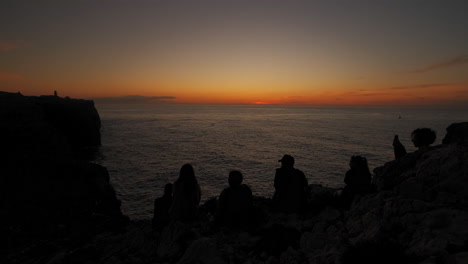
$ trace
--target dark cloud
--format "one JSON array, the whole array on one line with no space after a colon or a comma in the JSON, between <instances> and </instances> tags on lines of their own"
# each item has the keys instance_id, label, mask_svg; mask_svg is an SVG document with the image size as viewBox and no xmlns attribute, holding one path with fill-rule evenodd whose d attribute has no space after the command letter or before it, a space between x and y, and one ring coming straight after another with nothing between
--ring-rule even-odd
<instances>
[{"instance_id":1,"label":"dark cloud","mask_svg":"<svg viewBox=\"0 0 468 264\"><path fill-rule=\"evenodd\" d=\"M23 79L23 76L13 73L4 72L0 72L0 81L5 80L9 81L14 80L19 80Z\"/></svg>"},{"instance_id":2,"label":"dark cloud","mask_svg":"<svg viewBox=\"0 0 468 264\"><path fill-rule=\"evenodd\" d=\"M352 91L345 92L339 95L342 96L347 96L352 97L350 96L361 97L384 96L390 96L395 94L396 90L400 91L409 90L421 89L439 87L449 85L453 85L450 83L435 83L431 84L423 84L415 85L401 86L385 88L375 89L360 89Z\"/></svg>"},{"instance_id":3,"label":"dark cloud","mask_svg":"<svg viewBox=\"0 0 468 264\"><path fill-rule=\"evenodd\" d=\"M378 92L368 92L366 93L356 94L356 96L372 97L373 96L386 96L391 95L390 93Z\"/></svg>"},{"instance_id":4,"label":"dark cloud","mask_svg":"<svg viewBox=\"0 0 468 264\"><path fill-rule=\"evenodd\" d=\"M430 88L443 86L450 85L450 83L436 83L432 84L422 84L418 85L404 86L400 86L388 88L388 89L395 90L406 90L422 88Z\"/></svg>"},{"instance_id":5,"label":"dark cloud","mask_svg":"<svg viewBox=\"0 0 468 264\"><path fill-rule=\"evenodd\" d=\"M122 104L150 104L167 103L172 101L173 100L177 98L173 96L155 96L147 97L149 96L132 95L128 95L130 96L114 97L106 97L90 98L93 100L97 103Z\"/></svg>"},{"instance_id":6,"label":"dark cloud","mask_svg":"<svg viewBox=\"0 0 468 264\"><path fill-rule=\"evenodd\" d=\"M360 90L345 92L339 95L342 96L346 96L348 97L355 96L362 97L360 96L366 97L377 96L381 96L390 95L390 93L386 92L385 93L385 89L358 89Z\"/></svg>"},{"instance_id":7,"label":"dark cloud","mask_svg":"<svg viewBox=\"0 0 468 264\"><path fill-rule=\"evenodd\" d=\"M5 52L13 50L18 48L19 46L15 43L9 41L1 40L0 41L0 52Z\"/></svg>"},{"instance_id":8,"label":"dark cloud","mask_svg":"<svg viewBox=\"0 0 468 264\"><path fill-rule=\"evenodd\" d=\"M464 90L459 90L455 91L456 96L463 97L468 97L468 89Z\"/></svg>"},{"instance_id":9,"label":"dark cloud","mask_svg":"<svg viewBox=\"0 0 468 264\"><path fill-rule=\"evenodd\" d=\"M466 64L468 63L468 55L461 55L450 59L433 64L427 66L419 69L416 69L409 72L411 73L423 73L435 70L437 70L452 67L461 65Z\"/></svg>"}]
</instances>

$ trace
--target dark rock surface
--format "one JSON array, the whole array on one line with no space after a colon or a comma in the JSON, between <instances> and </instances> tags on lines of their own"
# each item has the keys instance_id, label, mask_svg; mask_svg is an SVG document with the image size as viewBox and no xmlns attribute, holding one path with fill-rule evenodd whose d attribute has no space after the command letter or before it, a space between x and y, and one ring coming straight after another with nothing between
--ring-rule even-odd
<instances>
[{"instance_id":1,"label":"dark rock surface","mask_svg":"<svg viewBox=\"0 0 468 264\"><path fill-rule=\"evenodd\" d=\"M2 121L0 134L2 141L10 151L20 152L24 155L33 155L40 154L53 157L63 155L68 156L80 154L81 150L101 144L100 128L101 124L98 112L94 106L94 102L89 100L63 98L55 96L24 96L18 93L12 93L0 92L0 117Z\"/></svg>"},{"instance_id":2,"label":"dark rock surface","mask_svg":"<svg viewBox=\"0 0 468 264\"><path fill-rule=\"evenodd\" d=\"M55 255L55 248L57 241L66 240L70 244L80 243L105 230L118 230L126 220L120 210L120 202L116 198L115 192L109 181L109 176L105 167L85 161L87 156L100 145L100 119L92 101L71 99L53 96L30 97L19 94L0 92L0 138L1 142L0 191L0 256L31 249L32 258L47 259ZM16 255L20 264L21 256ZM4 263L0 257L0 263Z\"/></svg>"},{"instance_id":3,"label":"dark rock surface","mask_svg":"<svg viewBox=\"0 0 468 264\"><path fill-rule=\"evenodd\" d=\"M93 216L92 221L81 221L80 215L73 215L77 220L63 223L49 213L57 211L35 211L34 215L39 214L55 220L53 236L32 236L9 222L9 230L1 229L8 235L6 243L15 242L0 257L0 263L331 263L455 263L468 264L468 166L467 123L452 124L447 130L444 144L408 154L400 159L388 162L374 171L375 192L355 197L349 209L340 208L336 194L337 190L316 185L309 185L308 206L305 214L282 214L272 211L271 200L260 197L253 198L257 221L252 229L243 232L230 230L218 226L213 222L216 199L208 200L200 209L200 221L192 224L172 223L159 232L152 231L151 221L132 221L124 228L111 219L114 212L120 212L112 199L98 206L84 207L93 212L82 218ZM67 189L66 193L54 192L54 196L39 203L54 203L54 208L63 206L58 200L67 198L67 205L78 203L76 208L83 208L82 200L96 201L101 193L112 192L103 167L74 160L72 168L66 161L63 166L46 167L31 166L27 173L19 168L15 175L30 175L28 180L34 180L35 172L42 171L55 180L49 189ZM50 128L47 133L56 135L59 141L66 141L57 130ZM34 191L32 187L21 191L26 194ZM25 200L23 207L34 207ZM8 201L2 198L2 207ZM8 214L6 219L14 216ZM97 186L108 186L102 189ZM86 185L90 181L95 183Z\"/></svg>"}]
</instances>

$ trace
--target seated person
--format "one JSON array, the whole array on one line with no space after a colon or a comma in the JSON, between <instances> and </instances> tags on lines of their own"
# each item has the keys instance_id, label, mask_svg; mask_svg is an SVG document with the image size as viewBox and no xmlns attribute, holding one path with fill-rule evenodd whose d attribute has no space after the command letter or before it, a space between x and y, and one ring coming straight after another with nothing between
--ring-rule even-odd
<instances>
[{"instance_id":1,"label":"seated person","mask_svg":"<svg viewBox=\"0 0 468 264\"><path fill-rule=\"evenodd\" d=\"M173 201L169 211L170 221L178 221L186 223L192 223L198 220L198 209L201 198L201 190L194 172L193 166L189 164L185 164L181 167L178 179L174 182L173 191Z\"/></svg>"},{"instance_id":2,"label":"seated person","mask_svg":"<svg viewBox=\"0 0 468 264\"><path fill-rule=\"evenodd\" d=\"M169 215L169 209L171 206L172 202L172 198L173 184L169 183L167 185L166 183L164 190L164 194L163 196L156 199L155 198L154 205L154 215L152 221L152 223L153 229L158 230L162 229L169 221L170 220Z\"/></svg>"},{"instance_id":3,"label":"seated person","mask_svg":"<svg viewBox=\"0 0 468 264\"><path fill-rule=\"evenodd\" d=\"M349 164L350 168L346 173L344 181L346 185L341 194L340 199L345 207L349 207L351 204L353 199L356 194L364 194L369 192L372 190L371 179L371 174L369 170L368 165L366 158L359 156L352 156Z\"/></svg>"},{"instance_id":4,"label":"seated person","mask_svg":"<svg viewBox=\"0 0 468 264\"><path fill-rule=\"evenodd\" d=\"M399 139L398 135L395 135L393 142L394 153L395 159L398 159L402 157L407 153L406 149L403 144L399 141Z\"/></svg>"},{"instance_id":5,"label":"seated person","mask_svg":"<svg viewBox=\"0 0 468 264\"><path fill-rule=\"evenodd\" d=\"M411 139L414 145L414 146L418 148L418 150L423 150L428 149L430 145L434 143L436 138L436 132L429 128L418 128L411 133ZM407 153L405 148L399 140L397 135L396 135L393 142L394 151L395 155L395 159L399 159Z\"/></svg>"},{"instance_id":6,"label":"seated person","mask_svg":"<svg viewBox=\"0 0 468 264\"><path fill-rule=\"evenodd\" d=\"M243 184L242 185L243 177L240 171L231 171L229 174L229 187L223 190L220 195L217 212L216 219L219 224L234 228L246 229L250 223L250 217L253 205L253 199L251 189L247 185Z\"/></svg>"},{"instance_id":7,"label":"seated person","mask_svg":"<svg viewBox=\"0 0 468 264\"><path fill-rule=\"evenodd\" d=\"M306 202L306 195L305 191L308 185L308 182L304 174L301 170L294 168L295 159L289 155L284 155L282 159L278 161L281 162L281 168L276 169L276 172L274 182L275 191L273 199L276 209L285 213L299 213L304 209Z\"/></svg>"}]
</instances>

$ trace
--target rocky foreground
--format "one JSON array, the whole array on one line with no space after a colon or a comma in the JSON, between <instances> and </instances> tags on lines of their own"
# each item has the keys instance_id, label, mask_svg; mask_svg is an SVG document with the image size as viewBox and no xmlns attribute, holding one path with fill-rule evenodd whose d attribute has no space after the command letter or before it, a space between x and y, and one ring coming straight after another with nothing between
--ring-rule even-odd
<instances>
[{"instance_id":1,"label":"rocky foreground","mask_svg":"<svg viewBox=\"0 0 468 264\"><path fill-rule=\"evenodd\" d=\"M258 222L249 232L238 232L218 227L212 221L216 200L210 200L201 207L200 222L190 225L173 222L160 231L152 231L151 220L127 222L121 212L104 167L78 160L74 155L57 155L52 153L65 153L73 148L51 121L46 118L47 114L42 109L33 120L36 125L32 126L30 121L16 123L15 129L10 128L9 141L29 137L30 130L40 135L34 140L45 140L54 149L48 158L33 158L43 150L27 149L28 144L12 141L9 151L14 151L1 175L2 201L2 217L0 263L422 263L468 263L468 123L451 124L442 143L427 150L410 153L400 159L388 162L374 170L375 192L357 197L349 209L343 209L336 204L335 190L317 185L309 185L308 209L304 215L286 215L272 212L270 200L260 197L254 199ZM28 106L38 110L42 106L29 97ZM7 116L2 108L2 120L13 114L11 106ZM49 135L58 139L59 143L50 142ZM18 160L18 155L26 155L26 161Z\"/></svg>"}]
</instances>

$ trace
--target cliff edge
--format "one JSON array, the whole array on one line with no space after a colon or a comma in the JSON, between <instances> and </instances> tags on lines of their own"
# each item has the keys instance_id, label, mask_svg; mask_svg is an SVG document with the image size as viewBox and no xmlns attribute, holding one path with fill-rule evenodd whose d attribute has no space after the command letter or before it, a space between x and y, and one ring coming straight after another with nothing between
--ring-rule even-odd
<instances>
[{"instance_id":1,"label":"cliff edge","mask_svg":"<svg viewBox=\"0 0 468 264\"><path fill-rule=\"evenodd\" d=\"M100 144L100 119L92 101L48 96L35 97L12 93L0 92L0 138L1 142L0 191L0 232L2 253L13 251L34 240L52 239L58 237L66 237L75 241L85 240L109 226L118 226L118 222L125 218L120 211L120 203L117 199L106 168L87 161L87 156L95 151Z\"/></svg>"}]
</instances>

